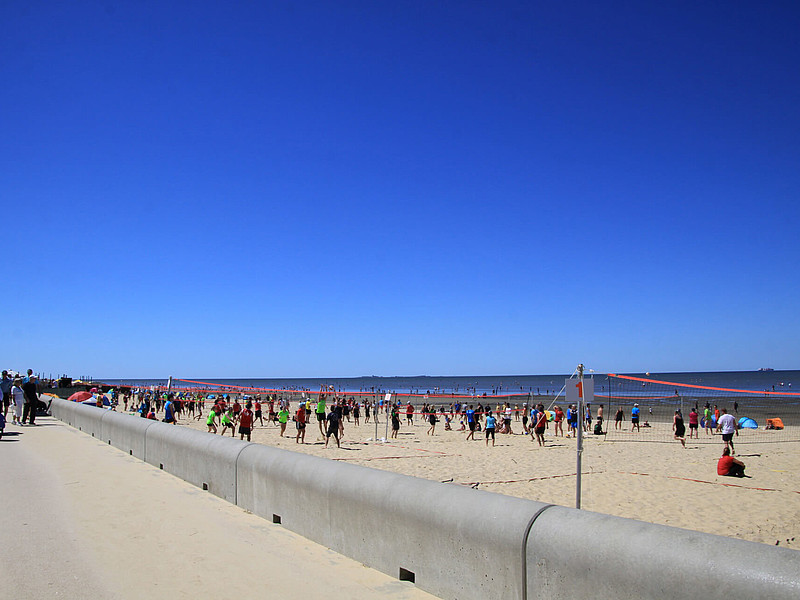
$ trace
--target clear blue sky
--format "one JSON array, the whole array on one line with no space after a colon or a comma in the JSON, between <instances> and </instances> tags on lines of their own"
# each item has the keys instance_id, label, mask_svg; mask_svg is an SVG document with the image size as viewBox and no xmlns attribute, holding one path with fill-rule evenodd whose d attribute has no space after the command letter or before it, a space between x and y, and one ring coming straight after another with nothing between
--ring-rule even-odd
<instances>
[{"instance_id":1,"label":"clear blue sky","mask_svg":"<svg viewBox=\"0 0 800 600\"><path fill-rule=\"evenodd\" d=\"M800 4L793 2L153 2L25 2L5 1L0 9L0 187L5 225L2 245L6 284L0 299L3 367L101 377L242 377L565 373L581 361L600 372L797 368L800 351L800 107Z\"/></svg>"}]
</instances>

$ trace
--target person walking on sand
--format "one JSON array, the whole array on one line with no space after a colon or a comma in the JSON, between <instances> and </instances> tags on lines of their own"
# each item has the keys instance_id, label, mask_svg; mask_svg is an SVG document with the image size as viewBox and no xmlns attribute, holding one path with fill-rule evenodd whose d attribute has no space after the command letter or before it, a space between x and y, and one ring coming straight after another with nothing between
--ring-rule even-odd
<instances>
[{"instance_id":1,"label":"person walking on sand","mask_svg":"<svg viewBox=\"0 0 800 600\"><path fill-rule=\"evenodd\" d=\"M406 411L407 425L412 426L413 426L413 421L414 407L411 402L409 402L406 407Z\"/></svg>"},{"instance_id":2,"label":"person walking on sand","mask_svg":"<svg viewBox=\"0 0 800 600\"><path fill-rule=\"evenodd\" d=\"M685 448L685 426L683 417L679 409L675 411L672 427L674 432L674 438L680 441L683 447Z\"/></svg>"},{"instance_id":3,"label":"person walking on sand","mask_svg":"<svg viewBox=\"0 0 800 600\"><path fill-rule=\"evenodd\" d=\"M278 421L280 425L280 437L284 437L284 435L288 421L289 416L289 412L285 405L280 408L278 415Z\"/></svg>"},{"instance_id":4,"label":"person walking on sand","mask_svg":"<svg viewBox=\"0 0 800 600\"><path fill-rule=\"evenodd\" d=\"M691 409L689 416L689 439L692 439L692 436L699 440L699 433L698 429L699 423L699 415L696 407Z\"/></svg>"},{"instance_id":5,"label":"person walking on sand","mask_svg":"<svg viewBox=\"0 0 800 600\"><path fill-rule=\"evenodd\" d=\"M727 409L723 408L721 410L721 415L717 422L717 431L721 431L723 440L726 448L730 448L730 453L731 455L735 454L733 439L734 434L738 437L738 430L736 426L735 417L732 415L727 413Z\"/></svg>"},{"instance_id":6,"label":"person walking on sand","mask_svg":"<svg viewBox=\"0 0 800 600\"><path fill-rule=\"evenodd\" d=\"M486 415L485 434L486 440L486 444L487 448L488 446L490 436L492 440L492 446L495 447L495 438L496 420L490 410Z\"/></svg>"},{"instance_id":7,"label":"person walking on sand","mask_svg":"<svg viewBox=\"0 0 800 600\"><path fill-rule=\"evenodd\" d=\"M713 425L711 419L711 411L710 407L707 402L704 409L704 428L708 436L709 435L713 435L712 428Z\"/></svg>"},{"instance_id":8,"label":"person walking on sand","mask_svg":"<svg viewBox=\"0 0 800 600\"><path fill-rule=\"evenodd\" d=\"M435 431L435 428L437 420L435 409L431 407L428 417L429 422L430 426L426 434L433 436Z\"/></svg>"},{"instance_id":9,"label":"person walking on sand","mask_svg":"<svg viewBox=\"0 0 800 600\"><path fill-rule=\"evenodd\" d=\"M469 407L466 412L467 425L470 431L466 438L467 441L474 438L475 429L476 425L475 420L475 411L473 405L469 405Z\"/></svg>"}]
</instances>

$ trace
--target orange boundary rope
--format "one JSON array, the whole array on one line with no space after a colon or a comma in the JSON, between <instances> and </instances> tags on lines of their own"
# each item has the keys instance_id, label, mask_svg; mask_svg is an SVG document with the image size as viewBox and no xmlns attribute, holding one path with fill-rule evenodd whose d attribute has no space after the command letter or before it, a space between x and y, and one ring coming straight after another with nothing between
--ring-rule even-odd
<instances>
[{"instance_id":1,"label":"orange boundary rope","mask_svg":"<svg viewBox=\"0 0 800 600\"><path fill-rule=\"evenodd\" d=\"M608 373L606 376L629 380L642 382L662 384L672 386L721 391L760 395L764 394L771 395L800 396L800 392L776 392L749 390L732 389L681 383L664 381L613 374Z\"/></svg>"}]
</instances>

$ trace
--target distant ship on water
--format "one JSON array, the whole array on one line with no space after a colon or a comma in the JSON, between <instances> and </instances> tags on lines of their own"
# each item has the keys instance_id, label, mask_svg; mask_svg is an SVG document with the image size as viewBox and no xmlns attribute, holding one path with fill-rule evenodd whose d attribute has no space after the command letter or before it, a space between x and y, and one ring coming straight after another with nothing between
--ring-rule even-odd
<instances>
[{"instance_id":1,"label":"distant ship on water","mask_svg":"<svg viewBox=\"0 0 800 600\"><path fill-rule=\"evenodd\" d=\"M772 368L763 367L758 369L759 372L770 372L775 370Z\"/></svg>"}]
</instances>

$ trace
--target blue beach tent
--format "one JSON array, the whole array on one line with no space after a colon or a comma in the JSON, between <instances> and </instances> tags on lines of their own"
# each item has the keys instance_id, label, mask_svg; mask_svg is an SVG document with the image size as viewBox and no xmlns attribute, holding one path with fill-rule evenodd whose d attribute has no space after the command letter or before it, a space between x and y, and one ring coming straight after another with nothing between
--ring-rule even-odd
<instances>
[{"instance_id":1,"label":"blue beach tent","mask_svg":"<svg viewBox=\"0 0 800 600\"><path fill-rule=\"evenodd\" d=\"M738 424L739 428L758 429L758 425L756 421L751 418L745 417L739 418Z\"/></svg>"}]
</instances>

